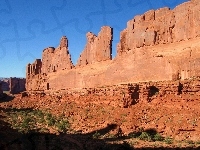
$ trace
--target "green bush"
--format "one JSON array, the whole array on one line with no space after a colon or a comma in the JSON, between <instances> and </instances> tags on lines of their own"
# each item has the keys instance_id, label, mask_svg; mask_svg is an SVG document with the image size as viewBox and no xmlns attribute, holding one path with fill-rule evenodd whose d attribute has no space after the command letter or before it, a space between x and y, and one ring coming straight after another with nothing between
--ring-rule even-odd
<instances>
[{"instance_id":1,"label":"green bush","mask_svg":"<svg viewBox=\"0 0 200 150\"><path fill-rule=\"evenodd\" d=\"M163 137L158 133L156 134L155 134L153 139L155 140L153 141L163 141Z\"/></svg>"},{"instance_id":2,"label":"green bush","mask_svg":"<svg viewBox=\"0 0 200 150\"><path fill-rule=\"evenodd\" d=\"M53 114L47 113L46 116L46 121L48 126L53 126L54 125L56 121L52 115Z\"/></svg>"},{"instance_id":3,"label":"green bush","mask_svg":"<svg viewBox=\"0 0 200 150\"><path fill-rule=\"evenodd\" d=\"M101 136L99 132L98 134L97 130L93 135L93 138L96 139L97 139Z\"/></svg>"},{"instance_id":4,"label":"green bush","mask_svg":"<svg viewBox=\"0 0 200 150\"><path fill-rule=\"evenodd\" d=\"M173 139L169 137L166 137L164 140L165 143L168 144L172 144L173 143Z\"/></svg>"},{"instance_id":5,"label":"green bush","mask_svg":"<svg viewBox=\"0 0 200 150\"><path fill-rule=\"evenodd\" d=\"M64 116L60 117L56 117L49 113L43 113L42 111L38 110L14 110L14 109L9 112L8 111L9 118L9 122L11 125L13 129L17 129L19 131L23 133L27 133L32 130L38 130L38 129L42 132L48 132L49 129L48 128L53 128L59 132L66 132L70 127L70 125L68 121ZM46 126L47 128L45 128Z\"/></svg>"},{"instance_id":6,"label":"green bush","mask_svg":"<svg viewBox=\"0 0 200 150\"><path fill-rule=\"evenodd\" d=\"M189 144L195 144L195 142L191 140L185 141Z\"/></svg>"},{"instance_id":7,"label":"green bush","mask_svg":"<svg viewBox=\"0 0 200 150\"><path fill-rule=\"evenodd\" d=\"M152 141L152 137L146 132L142 132L140 136L138 138L141 140L148 141Z\"/></svg>"},{"instance_id":8,"label":"green bush","mask_svg":"<svg viewBox=\"0 0 200 150\"><path fill-rule=\"evenodd\" d=\"M67 128L68 130L70 126L68 121L66 120L59 120L61 121L57 121L55 125L57 128L59 132L66 132L67 130Z\"/></svg>"}]
</instances>

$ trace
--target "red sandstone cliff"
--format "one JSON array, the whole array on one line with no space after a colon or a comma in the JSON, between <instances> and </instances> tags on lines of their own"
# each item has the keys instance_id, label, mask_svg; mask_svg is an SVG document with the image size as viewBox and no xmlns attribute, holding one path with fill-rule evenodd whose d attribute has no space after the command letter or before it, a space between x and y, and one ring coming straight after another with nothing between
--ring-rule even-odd
<instances>
[{"instance_id":1,"label":"red sandstone cliff","mask_svg":"<svg viewBox=\"0 0 200 150\"><path fill-rule=\"evenodd\" d=\"M63 70L66 74L67 73L73 69L74 67L71 61L71 59L68 48L68 41L66 37L64 36L61 40L60 44L58 48L51 47L44 49L42 56L42 62L40 59L36 59L36 61L32 64L28 64L27 68L26 73L27 80L26 85L28 91L35 90L43 90L52 89L52 87L65 88L66 85L66 88L68 83L69 85L71 80L72 82L74 78L74 73L66 75L67 76L63 75ZM88 32L86 36L87 38L87 43L85 48L80 57L76 66L79 67L79 66L83 66L97 62L105 61L107 60L111 60L112 28L108 27L109 26L105 26L101 28L101 30L97 36L90 32ZM53 78L53 81L49 81ZM55 84L59 83L59 85ZM68 82L67 84L65 83Z\"/></svg>"},{"instance_id":2,"label":"red sandstone cliff","mask_svg":"<svg viewBox=\"0 0 200 150\"><path fill-rule=\"evenodd\" d=\"M166 44L189 40L194 38L199 37L200 33L199 31L200 27L199 28L200 21L199 16L200 6L200 2L196 0L191 0L193 1L186 2L178 6L172 10L166 7L156 10L151 10L142 15L135 16L132 20L128 21L126 29L122 31L120 37L120 41L117 47L117 52L119 56L122 54L134 49L147 46L152 46L162 44Z\"/></svg>"},{"instance_id":3,"label":"red sandstone cliff","mask_svg":"<svg viewBox=\"0 0 200 150\"><path fill-rule=\"evenodd\" d=\"M48 74L47 73L58 71L61 70L72 69L73 67L72 60L71 62L71 57L69 53L68 46L68 41L66 37L64 35L61 39L59 47L55 48L57 49L51 47L44 50L42 56L42 73Z\"/></svg>"},{"instance_id":4,"label":"red sandstone cliff","mask_svg":"<svg viewBox=\"0 0 200 150\"><path fill-rule=\"evenodd\" d=\"M22 78L18 78L14 77L13 79L12 76L9 80L9 85L10 93L13 94L17 94L26 90L25 87L26 79Z\"/></svg>"},{"instance_id":5,"label":"red sandstone cliff","mask_svg":"<svg viewBox=\"0 0 200 150\"><path fill-rule=\"evenodd\" d=\"M81 55L75 68L74 68L69 54L66 36L62 38L60 46L57 48L48 48L43 51L42 62L38 60L31 65L29 64L27 68L27 81L26 87L28 91L35 90L58 90L70 88L99 87L100 86L143 81L156 81L185 79L200 76L200 55L199 51L200 47L200 26L199 28L200 21L199 16L200 2L196 0L193 0L182 4L171 10L168 8L163 8L156 10L151 10L141 15L136 16L127 23L127 28L122 31L120 37L120 41L117 46L117 57L113 60L111 60L111 53L112 29L109 27L103 27L97 36L90 32L86 34L87 39L87 43Z\"/></svg>"},{"instance_id":6,"label":"red sandstone cliff","mask_svg":"<svg viewBox=\"0 0 200 150\"><path fill-rule=\"evenodd\" d=\"M111 49L112 45L112 28L108 27L109 26L105 26L103 27L102 27L100 32L99 32L98 36L94 35L93 33L89 32L86 35L87 39L87 43L85 47L85 48L80 56L80 57L77 63L77 66L83 66L89 64L93 64L91 63L98 62L107 60L111 60L112 58L112 53Z\"/></svg>"}]
</instances>

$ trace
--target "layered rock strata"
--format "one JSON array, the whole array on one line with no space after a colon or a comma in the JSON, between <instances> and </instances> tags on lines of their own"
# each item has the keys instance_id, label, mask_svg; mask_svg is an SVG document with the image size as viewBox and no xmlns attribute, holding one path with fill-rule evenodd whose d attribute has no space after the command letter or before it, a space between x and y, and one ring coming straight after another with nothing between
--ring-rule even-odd
<instances>
[{"instance_id":1,"label":"layered rock strata","mask_svg":"<svg viewBox=\"0 0 200 150\"><path fill-rule=\"evenodd\" d=\"M26 87L28 91L54 91L71 89L92 88L122 84L141 82L158 81L173 81L189 79L200 76L200 55L199 51L200 47L200 37L199 26L200 22L199 17L200 4L198 0L193 0L182 4L171 10L168 8L163 8L156 10L151 10L141 15L136 16L127 23L127 28L122 31L120 35L120 40L117 46L117 57L111 61L112 51L112 28L108 27L103 27L97 36L90 32L87 33L87 43L75 67L72 63L68 48L68 41L66 37L62 37L60 44L57 48L50 47L44 50L42 56L42 61L38 59L36 62L27 66L27 78ZM143 88L144 98L148 93L148 89Z\"/></svg>"},{"instance_id":2,"label":"layered rock strata","mask_svg":"<svg viewBox=\"0 0 200 150\"><path fill-rule=\"evenodd\" d=\"M157 10L150 10L145 13L141 15L136 16L131 20L127 22L127 28L122 31L120 35L120 41L117 46L117 53L119 56L128 51L136 49L141 47L152 46L162 44L167 44L190 40L200 36L200 31L199 33L200 25L199 27L200 21L199 17L200 7L200 3L196 0L191 0L193 1L186 2L176 7L172 10L166 7L165 8L161 8Z\"/></svg>"},{"instance_id":3,"label":"layered rock strata","mask_svg":"<svg viewBox=\"0 0 200 150\"><path fill-rule=\"evenodd\" d=\"M154 100L166 100L166 97L171 98L175 101L177 100L178 101L182 100L187 101L192 101L196 99L200 96L200 79L198 78L199 79L194 79L179 81L168 81L150 82L146 82L134 83L124 84L109 86L92 88L74 89L70 89L54 91L31 91L29 92L29 96L33 95L34 96L36 95L41 97L42 96L46 95L55 96L58 98L71 101L72 99L76 101L87 100L92 102L96 101L100 103L105 103L114 107L122 107L126 108L138 103L146 103L150 102Z\"/></svg>"},{"instance_id":4,"label":"layered rock strata","mask_svg":"<svg viewBox=\"0 0 200 150\"><path fill-rule=\"evenodd\" d=\"M108 27L109 26L106 26L102 27L100 32L99 32L98 36L90 32L89 31L86 35L87 39L87 43L85 47L85 48L80 56L80 57L77 63L77 66L83 66L89 64L93 64L91 63L98 62L107 60L111 60L112 58L112 53L111 49L112 45L112 28Z\"/></svg>"},{"instance_id":5,"label":"layered rock strata","mask_svg":"<svg viewBox=\"0 0 200 150\"><path fill-rule=\"evenodd\" d=\"M70 80L74 82L74 77L75 77L74 73L75 69L73 63L72 63L68 48L68 41L66 37L65 36L61 38L60 44L57 48L51 47L47 48L43 50L42 59L36 59L34 63L32 64L28 64L26 70L26 76L27 80L26 85L28 91L31 90L47 90L52 89L58 87L58 89L62 89L65 88L65 85L70 84ZM76 66L76 68L77 68L97 62L105 61L107 60L111 60L112 54L112 49L111 51L112 43L112 28L108 27L109 26L105 26L101 28L101 30L97 36L90 32L88 32L86 36L87 38L87 43L84 50L80 56L80 57ZM63 73L67 73L69 74L67 75L60 75ZM51 81L51 77L54 77L53 81ZM67 84L65 83L68 82Z\"/></svg>"}]
</instances>

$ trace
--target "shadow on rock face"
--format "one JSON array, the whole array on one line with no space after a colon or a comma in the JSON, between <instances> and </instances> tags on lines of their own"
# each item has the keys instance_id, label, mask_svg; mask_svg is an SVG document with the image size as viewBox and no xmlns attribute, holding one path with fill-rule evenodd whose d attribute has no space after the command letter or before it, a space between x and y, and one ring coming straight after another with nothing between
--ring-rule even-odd
<instances>
[{"instance_id":1,"label":"shadow on rock face","mask_svg":"<svg viewBox=\"0 0 200 150\"><path fill-rule=\"evenodd\" d=\"M3 93L1 97L0 95L0 104L2 102L6 102L10 101L14 99L14 96L8 95L5 93Z\"/></svg>"}]
</instances>

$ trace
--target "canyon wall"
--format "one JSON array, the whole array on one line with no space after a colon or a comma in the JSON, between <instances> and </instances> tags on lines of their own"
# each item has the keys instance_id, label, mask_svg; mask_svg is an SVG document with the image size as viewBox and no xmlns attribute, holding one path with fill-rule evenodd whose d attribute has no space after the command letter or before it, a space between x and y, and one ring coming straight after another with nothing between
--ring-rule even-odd
<instances>
[{"instance_id":1,"label":"canyon wall","mask_svg":"<svg viewBox=\"0 0 200 150\"><path fill-rule=\"evenodd\" d=\"M27 91L54 91L72 89L90 88L140 82L159 81L172 81L188 79L200 76L200 35L199 28L200 20L199 18L200 2L196 0L192 0L178 6L172 10L168 8L163 8L156 10L151 10L141 15L136 16L127 23L127 28L122 31L120 35L120 40L117 46L117 56L112 61L112 28L106 26L101 28L101 30L97 36L90 32L86 33L87 41L86 45L75 67L72 63L68 48L68 41L66 37L62 37L60 44L57 48L50 47L44 50L42 56L42 62L39 58L32 64L28 64L26 78L27 79L26 86Z\"/></svg>"},{"instance_id":2,"label":"canyon wall","mask_svg":"<svg viewBox=\"0 0 200 150\"><path fill-rule=\"evenodd\" d=\"M12 78L4 78L0 79L0 85L1 83L0 88L0 90L4 91L8 91L12 94L16 94L24 91L27 89L25 89L26 79L24 78L10 77Z\"/></svg>"},{"instance_id":3,"label":"canyon wall","mask_svg":"<svg viewBox=\"0 0 200 150\"><path fill-rule=\"evenodd\" d=\"M103 27L102 27L100 32L99 32L98 36L90 32L89 31L86 35L87 39L87 43L84 50L83 50L82 54L81 54L76 66L83 66L89 64L93 64L91 63L98 62L107 60L111 60L112 58L112 53L111 49L112 45L112 28L108 27L109 26L105 26Z\"/></svg>"},{"instance_id":4,"label":"canyon wall","mask_svg":"<svg viewBox=\"0 0 200 150\"><path fill-rule=\"evenodd\" d=\"M61 39L60 44L56 49L52 47L51 47L44 49L42 56L42 68L41 72L45 74L52 73L50 72L55 72L60 70L64 70L71 69L74 67L72 63L70 53L69 55L68 44L68 40L64 35Z\"/></svg>"},{"instance_id":5,"label":"canyon wall","mask_svg":"<svg viewBox=\"0 0 200 150\"><path fill-rule=\"evenodd\" d=\"M196 0L191 0L193 1L186 2L174 8L174 10L171 10L167 7L156 10L150 10L142 15L135 16L132 20L128 21L127 28L122 31L120 35L120 41L117 46L117 53L119 56L128 51L147 46L152 46L162 44L167 44L190 40L200 36L200 31L199 33L200 25L200 17L199 19L200 11L200 2Z\"/></svg>"},{"instance_id":6,"label":"canyon wall","mask_svg":"<svg viewBox=\"0 0 200 150\"><path fill-rule=\"evenodd\" d=\"M87 100L88 102L92 102L96 101L100 104L106 103L104 104L115 107L121 107L126 108L138 103L147 103L156 100L163 101L171 99L175 101L192 101L199 98L200 94L200 78L194 79L188 79L180 81L170 81L148 82L144 82L124 84L98 87L94 88L85 88L78 90L74 89L70 89L55 91L45 91L44 95L44 91L30 91L28 96L38 96L38 98L45 96L43 95L53 96L59 99L63 99L68 101L73 100L78 102L82 102L83 100Z\"/></svg>"},{"instance_id":7,"label":"canyon wall","mask_svg":"<svg viewBox=\"0 0 200 150\"><path fill-rule=\"evenodd\" d=\"M18 78L14 77L13 79L12 76L9 80L10 86L9 84L10 93L13 94L17 94L26 90L25 88L26 80L25 78Z\"/></svg>"},{"instance_id":8,"label":"canyon wall","mask_svg":"<svg viewBox=\"0 0 200 150\"><path fill-rule=\"evenodd\" d=\"M38 59L32 64L28 64L26 70L26 80L27 78L26 86L27 90L47 90L58 87L60 89L66 88L65 86L69 85L71 81L76 82L74 79L76 73L74 71L78 70L78 69L96 62L100 62L108 60L111 60L112 54L112 49L111 51L112 43L112 28L107 26L103 26L101 30L97 36L90 32L86 34L87 39L87 43L84 50L80 56L76 66L74 66L71 60L71 57L69 53L68 46L68 41L65 36L61 38L60 44L57 48L51 47L44 49L42 56L42 61ZM68 73L65 75L63 74Z\"/></svg>"}]
</instances>

